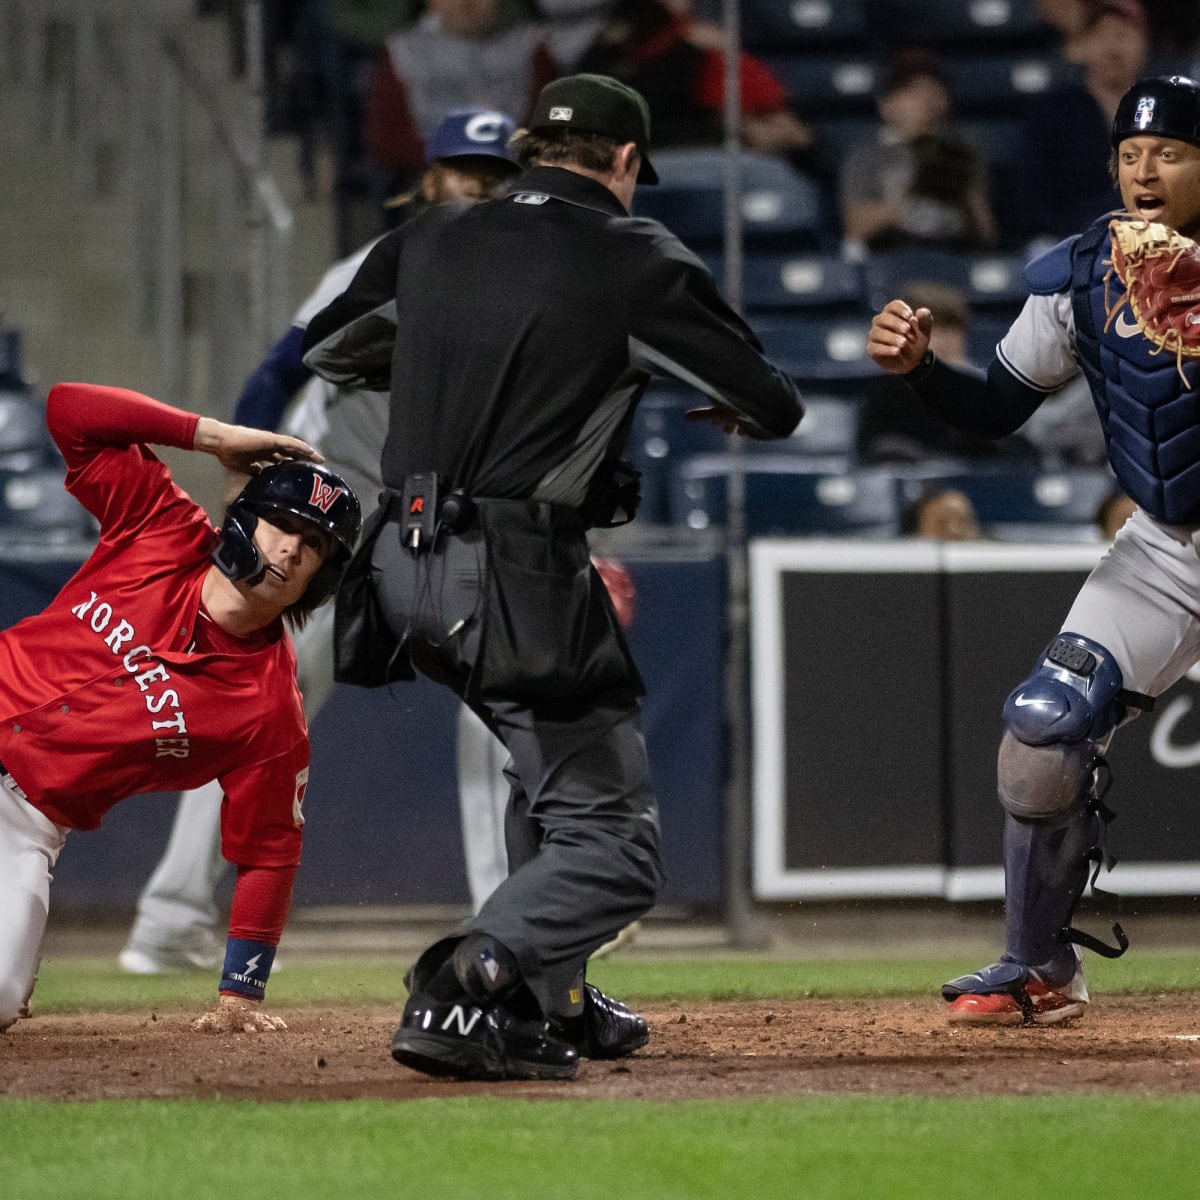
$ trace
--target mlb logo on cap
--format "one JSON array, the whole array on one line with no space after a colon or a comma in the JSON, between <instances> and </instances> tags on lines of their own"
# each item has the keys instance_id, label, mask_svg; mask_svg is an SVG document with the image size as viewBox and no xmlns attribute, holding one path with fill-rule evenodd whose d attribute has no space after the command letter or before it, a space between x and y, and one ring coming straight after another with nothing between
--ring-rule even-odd
<instances>
[{"instance_id":1,"label":"mlb logo on cap","mask_svg":"<svg viewBox=\"0 0 1200 1200\"><path fill-rule=\"evenodd\" d=\"M556 106L549 109L548 119L552 121L570 121L573 114L573 109L569 107Z\"/></svg>"},{"instance_id":2,"label":"mlb logo on cap","mask_svg":"<svg viewBox=\"0 0 1200 1200\"><path fill-rule=\"evenodd\" d=\"M1135 125L1139 128L1145 128L1153 123L1156 103L1154 96L1141 96L1138 100L1134 119Z\"/></svg>"}]
</instances>

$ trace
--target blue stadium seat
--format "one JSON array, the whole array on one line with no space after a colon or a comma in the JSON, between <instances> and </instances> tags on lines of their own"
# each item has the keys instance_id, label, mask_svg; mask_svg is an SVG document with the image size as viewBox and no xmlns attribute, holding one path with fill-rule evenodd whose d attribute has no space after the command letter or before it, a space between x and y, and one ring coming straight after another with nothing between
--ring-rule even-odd
<instances>
[{"instance_id":1,"label":"blue stadium seat","mask_svg":"<svg viewBox=\"0 0 1200 1200\"><path fill-rule=\"evenodd\" d=\"M817 46L854 45L868 52L877 27L868 10L868 0L792 0L791 4L776 0L741 0L741 25L743 43L752 50L773 49L782 46L810 47Z\"/></svg>"},{"instance_id":2,"label":"blue stadium seat","mask_svg":"<svg viewBox=\"0 0 1200 1200\"><path fill-rule=\"evenodd\" d=\"M725 230L724 152L717 147L655 151L654 164L661 180L658 186L638 190L634 214L657 219L687 244L697 247L722 242ZM748 153L741 155L742 219L746 244L784 241L796 249L816 247L823 235L823 205L820 187L781 160L762 155Z\"/></svg>"},{"instance_id":3,"label":"blue stadium seat","mask_svg":"<svg viewBox=\"0 0 1200 1200\"><path fill-rule=\"evenodd\" d=\"M890 471L867 468L850 471L812 470L790 455L738 457L726 454L700 456L683 461L674 475L672 491L672 516L674 523L697 530L724 524L727 518L727 482L731 473L739 468L744 471L746 528L749 536L895 536L899 529L900 497L895 477Z\"/></svg>"},{"instance_id":4,"label":"blue stadium seat","mask_svg":"<svg viewBox=\"0 0 1200 1200\"><path fill-rule=\"evenodd\" d=\"M958 122L958 128L985 155L992 170L1013 170L1018 168L1023 146L1023 130L1021 117L1013 115L999 115L977 114Z\"/></svg>"},{"instance_id":5,"label":"blue stadium seat","mask_svg":"<svg viewBox=\"0 0 1200 1200\"><path fill-rule=\"evenodd\" d=\"M45 424L43 407L27 390L19 386L6 386L0 382L0 470L15 472L29 471L47 465L55 455Z\"/></svg>"},{"instance_id":6,"label":"blue stadium seat","mask_svg":"<svg viewBox=\"0 0 1200 1200\"><path fill-rule=\"evenodd\" d=\"M860 406L854 399L835 395L817 393L805 388L803 393L804 415L796 429L787 439L776 441L745 441L746 449L756 455L770 454L775 455L790 454L804 460L809 469L815 469L818 462L825 464L830 470L848 470L852 464L859 428Z\"/></svg>"},{"instance_id":7,"label":"blue stadium seat","mask_svg":"<svg viewBox=\"0 0 1200 1200\"><path fill-rule=\"evenodd\" d=\"M681 459L689 455L718 452L726 448L727 439L724 433L712 425L688 421L685 415L688 409L699 407L706 403L705 397L692 389L655 380L648 387L635 411L625 457L642 473L639 521L652 524L663 524L669 521L669 499L671 472Z\"/></svg>"},{"instance_id":8,"label":"blue stadium seat","mask_svg":"<svg viewBox=\"0 0 1200 1200\"><path fill-rule=\"evenodd\" d=\"M869 307L875 312L889 300L901 295L904 285L918 279L942 283L959 289L974 313L987 310L1016 315L1029 294L1023 275L1025 260L1022 255L981 253L969 254L938 250L906 249L870 254L864 265L865 290Z\"/></svg>"},{"instance_id":9,"label":"blue stadium seat","mask_svg":"<svg viewBox=\"0 0 1200 1200\"><path fill-rule=\"evenodd\" d=\"M992 536L1010 540L1015 537L1036 536L1042 527L1071 527L1071 534L1094 532L1094 519L1101 502L1115 487L1114 478L1107 469L1051 471L981 467L973 470L958 470L911 472L900 486L905 502L915 499L923 488L934 487L961 491L971 500L981 526Z\"/></svg>"},{"instance_id":10,"label":"blue stadium seat","mask_svg":"<svg viewBox=\"0 0 1200 1200\"><path fill-rule=\"evenodd\" d=\"M967 357L970 362L981 367L986 366L995 353L995 347L1006 333L1012 322L1011 316L1006 314L998 315L981 314L972 316L967 335Z\"/></svg>"},{"instance_id":11,"label":"blue stadium seat","mask_svg":"<svg viewBox=\"0 0 1200 1200\"><path fill-rule=\"evenodd\" d=\"M866 296L861 265L850 262L835 254L798 254L750 250L743 259L743 299L746 310L783 309L819 309L824 312L862 311Z\"/></svg>"},{"instance_id":12,"label":"blue stadium seat","mask_svg":"<svg viewBox=\"0 0 1200 1200\"><path fill-rule=\"evenodd\" d=\"M829 53L821 48L805 52L761 54L764 63L776 74L786 91L790 102L803 116L820 122L824 117L874 116L876 112L875 93L881 66L876 56L865 53Z\"/></svg>"},{"instance_id":13,"label":"blue stadium seat","mask_svg":"<svg viewBox=\"0 0 1200 1200\"><path fill-rule=\"evenodd\" d=\"M747 319L762 343L767 357L779 367L798 379L818 381L872 377L878 374L878 369L866 354L866 340L871 318L866 315L829 316L807 312L750 314Z\"/></svg>"},{"instance_id":14,"label":"blue stadium seat","mask_svg":"<svg viewBox=\"0 0 1200 1200\"><path fill-rule=\"evenodd\" d=\"M972 53L949 55L946 60L957 112L965 121L977 116L997 117L1017 115L1027 97L1060 86L1070 73L1070 69L1054 52L1008 53Z\"/></svg>"},{"instance_id":15,"label":"blue stadium seat","mask_svg":"<svg viewBox=\"0 0 1200 1200\"><path fill-rule=\"evenodd\" d=\"M923 44L941 49L971 47L986 49L1000 45L1045 47L1051 43L1051 30L1040 21L1032 0L884 0L873 0L873 14L880 28L886 29L894 44Z\"/></svg>"},{"instance_id":16,"label":"blue stadium seat","mask_svg":"<svg viewBox=\"0 0 1200 1200\"><path fill-rule=\"evenodd\" d=\"M98 530L96 520L64 489L62 469L46 468L25 472L0 471L0 544L35 543L40 546L69 543L93 537Z\"/></svg>"}]
</instances>

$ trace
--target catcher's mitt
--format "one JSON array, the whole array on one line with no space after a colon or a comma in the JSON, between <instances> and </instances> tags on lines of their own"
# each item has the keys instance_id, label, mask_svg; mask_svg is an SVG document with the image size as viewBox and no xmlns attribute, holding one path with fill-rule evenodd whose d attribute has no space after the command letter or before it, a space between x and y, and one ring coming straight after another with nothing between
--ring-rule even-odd
<instances>
[{"instance_id":1,"label":"catcher's mitt","mask_svg":"<svg viewBox=\"0 0 1200 1200\"><path fill-rule=\"evenodd\" d=\"M1124 294L1107 311L1106 330L1124 304L1128 304L1143 334L1156 345L1156 352L1164 350L1176 354L1178 370L1186 385L1191 387L1182 369L1183 356L1200 357L1200 245L1162 224L1139 220L1111 220L1111 269L1106 279L1115 274L1124 286Z\"/></svg>"}]
</instances>

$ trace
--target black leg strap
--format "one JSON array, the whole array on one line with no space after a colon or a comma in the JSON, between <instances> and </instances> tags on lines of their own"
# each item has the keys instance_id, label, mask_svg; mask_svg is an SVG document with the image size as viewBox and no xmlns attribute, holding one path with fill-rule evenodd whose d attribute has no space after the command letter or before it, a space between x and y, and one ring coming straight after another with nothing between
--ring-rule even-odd
<instances>
[{"instance_id":1,"label":"black leg strap","mask_svg":"<svg viewBox=\"0 0 1200 1200\"><path fill-rule=\"evenodd\" d=\"M1097 887L1096 882L1102 868L1110 872L1117 863L1116 858L1106 853L1103 846L1108 826L1116 815L1103 801L1111 786L1112 774L1106 760L1102 757L1097 760L1092 796L1088 800L1088 807L1100 819L1100 831L1096 843L1088 852L1087 859L1095 865L1089 882L1093 895L1099 902L1102 911L1119 916L1120 900L1117 894ZM1079 945L1106 958L1115 959L1123 955L1129 946L1128 938L1118 921L1113 921L1112 930L1117 946L1111 946L1096 937L1071 926L1066 927L1061 934L1063 941Z\"/></svg>"}]
</instances>

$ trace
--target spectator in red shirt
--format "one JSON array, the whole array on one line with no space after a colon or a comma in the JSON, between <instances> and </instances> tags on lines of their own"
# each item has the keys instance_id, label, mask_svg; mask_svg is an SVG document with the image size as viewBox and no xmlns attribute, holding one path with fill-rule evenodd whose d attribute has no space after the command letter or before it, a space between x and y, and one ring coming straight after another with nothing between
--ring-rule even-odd
<instances>
[{"instance_id":1,"label":"spectator in red shirt","mask_svg":"<svg viewBox=\"0 0 1200 1200\"><path fill-rule=\"evenodd\" d=\"M693 18L690 0L619 0L578 66L580 71L612 75L644 94L653 115L656 146L718 144L723 136L724 79L724 31L718 26ZM743 52L740 56L742 139L748 149L785 158L798 169L820 174L815 132L789 108L784 86L763 62Z\"/></svg>"}]
</instances>

